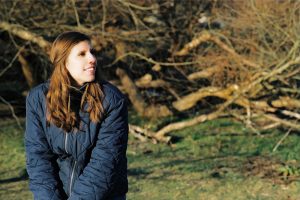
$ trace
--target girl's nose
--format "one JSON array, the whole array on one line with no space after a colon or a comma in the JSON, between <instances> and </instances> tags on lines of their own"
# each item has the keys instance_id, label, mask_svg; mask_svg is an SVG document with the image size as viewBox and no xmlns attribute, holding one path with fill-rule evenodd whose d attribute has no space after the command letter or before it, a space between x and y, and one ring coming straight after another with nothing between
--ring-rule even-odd
<instances>
[{"instance_id":1,"label":"girl's nose","mask_svg":"<svg viewBox=\"0 0 300 200\"><path fill-rule=\"evenodd\" d=\"M96 57L91 53L90 52L89 59L89 63L95 64L96 62Z\"/></svg>"}]
</instances>

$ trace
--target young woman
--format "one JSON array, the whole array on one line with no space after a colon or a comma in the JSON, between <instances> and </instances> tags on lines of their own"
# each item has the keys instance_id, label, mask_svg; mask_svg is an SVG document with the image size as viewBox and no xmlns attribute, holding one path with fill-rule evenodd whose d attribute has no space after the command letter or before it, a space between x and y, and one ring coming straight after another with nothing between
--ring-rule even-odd
<instances>
[{"instance_id":1,"label":"young woman","mask_svg":"<svg viewBox=\"0 0 300 200\"><path fill-rule=\"evenodd\" d=\"M65 32L58 36L51 47L50 58L54 68L50 80L32 89L26 99L26 122L25 145L27 159L26 163L29 176L30 188L34 195L34 199L42 200L61 200L65 199L74 200L121 200L126 199L126 193L128 189L126 152L128 136L128 126L126 100L117 88L105 81L100 81L96 74L96 59L93 54L90 37L78 32Z\"/></svg>"}]
</instances>

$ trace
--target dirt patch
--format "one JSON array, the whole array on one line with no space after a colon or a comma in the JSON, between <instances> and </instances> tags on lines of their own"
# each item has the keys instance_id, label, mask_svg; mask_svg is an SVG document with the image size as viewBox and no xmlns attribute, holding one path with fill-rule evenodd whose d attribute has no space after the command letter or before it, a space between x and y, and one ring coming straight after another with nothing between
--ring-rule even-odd
<instances>
[{"instance_id":1,"label":"dirt patch","mask_svg":"<svg viewBox=\"0 0 300 200\"><path fill-rule=\"evenodd\" d=\"M294 181L299 181L300 179L300 164L296 160L285 162L266 156L256 156L252 157L249 157L244 163L242 168L242 172L246 177L255 176L260 178L269 180L276 184L288 184Z\"/></svg>"}]
</instances>

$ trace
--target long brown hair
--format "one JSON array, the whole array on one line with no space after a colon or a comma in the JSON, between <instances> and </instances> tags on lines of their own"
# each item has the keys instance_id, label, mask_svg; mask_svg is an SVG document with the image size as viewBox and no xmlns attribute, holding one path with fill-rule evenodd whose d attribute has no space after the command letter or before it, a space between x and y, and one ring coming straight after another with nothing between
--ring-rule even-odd
<instances>
[{"instance_id":1,"label":"long brown hair","mask_svg":"<svg viewBox=\"0 0 300 200\"><path fill-rule=\"evenodd\" d=\"M70 94L70 90L74 81L68 71L66 67L66 61L69 55L72 48L77 44L83 41L91 42L90 38L86 35L82 33L78 32L64 32L58 36L52 45L50 53L50 59L54 68L50 80L49 88L48 92L46 96L47 114L47 124L52 123L58 127L62 128L65 131L69 132L80 127L77 127L79 123L78 115L70 106L71 102ZM89 112L91 121L96 123L100 121L103 114L103 107L102 102L104 95L101 86L99 82L99 78L96 73L95 80L86 84L85 89L81 98L80 108L83 112L83 108L86 102L88 105L86 112Z\"/></svg>"}]
</instances>

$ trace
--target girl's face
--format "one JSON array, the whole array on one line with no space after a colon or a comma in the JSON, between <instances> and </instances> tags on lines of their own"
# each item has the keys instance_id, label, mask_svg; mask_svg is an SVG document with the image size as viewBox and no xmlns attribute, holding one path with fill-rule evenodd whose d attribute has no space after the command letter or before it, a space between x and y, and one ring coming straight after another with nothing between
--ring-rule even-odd
<instances>
[{"instance_id":1,"label":"girl's face","mask_svg":"<svg viewBox=\"0 0 300 200\"><path fill-rule=\"evenodd\" d=\"M67 58L66 63L66 67L72 77L76 82L77 86L82 86L84 83L93 81L95 79L96 65L96 59L94 55L92 53L91 45L89 41L82 41L74 46L71 50L70 53Z\"/></svg>"}]
</instances>

